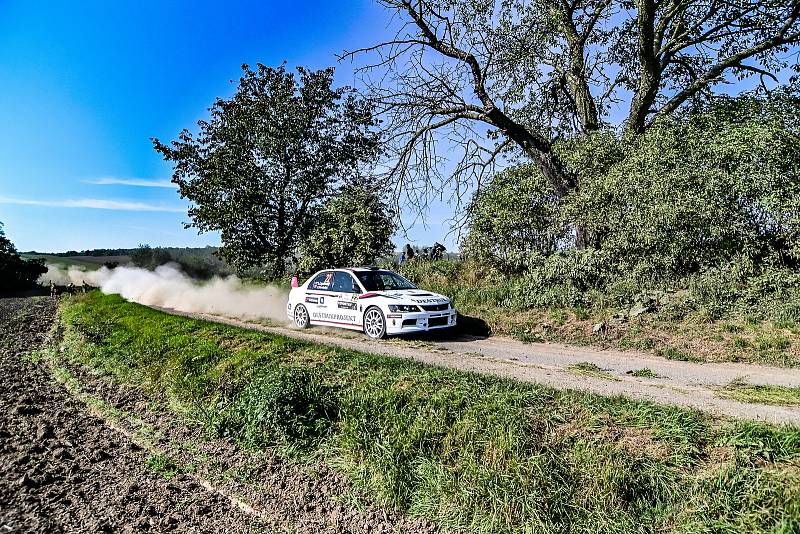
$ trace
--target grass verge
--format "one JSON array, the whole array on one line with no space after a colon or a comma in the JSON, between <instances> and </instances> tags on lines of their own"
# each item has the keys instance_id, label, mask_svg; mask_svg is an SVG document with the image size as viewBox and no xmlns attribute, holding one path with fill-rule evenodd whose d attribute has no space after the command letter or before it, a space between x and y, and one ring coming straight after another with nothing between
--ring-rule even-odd
<instances>
[{"instance_id":1,"label":"grass verge","mask_svg":"<svg viewBox=\"0 0 800 534\"><path fill-rule=\"evenodd\" d=\"M577 374L614 381L619 381L620 379L609 372L590 362L581 362L569 365L566 369L572 373Z\"/></svg>"},{"instance_id":2,"label":"grass verge","mask_svg":"<svg viewBox=\"0 0 800 534\"><path fill-rule=\"evenodd\" d=\"M749 384L741 380L737 380L732 382L726 387L719 391L720 396L733 399L742 402L761 404L792 406L800 406L800 388L770 385L759 385Z\"/></svg>"},{"instance_id":3,"label":"grass verge","mask_svg":"<svg viewBox=\"0 0 800 534\"><path fill-rule=\"evenodd\" d=\"M213 437L226 437L248 448L275 448L299 460L309 457L321 459L348 475L354 486L381 504L449 526L482 533L507 532L796 532L800 527L800 429L745 422L715 421L697 412L644 402L555 389L308 343L275 335L172 316L96 292L63 301L61 312L65 335L59 357L86 364L123 381L167 396L174 411L203 426Z\"/></svg>"}]
</instances>

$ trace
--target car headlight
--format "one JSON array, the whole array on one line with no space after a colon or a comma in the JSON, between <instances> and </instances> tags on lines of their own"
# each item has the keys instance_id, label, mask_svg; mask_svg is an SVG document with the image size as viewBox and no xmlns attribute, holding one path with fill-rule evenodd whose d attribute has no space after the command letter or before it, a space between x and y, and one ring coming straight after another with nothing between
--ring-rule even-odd
<instances>
[{"instance_id":1,"label":"car headlight","mask_svg":"<svg viewBox=\"0 0 800 534\"><path fill-rule=\"evenodd\" d=\"M420 311L419 307L415 305L399 305L389 304L388 307L390 312L402 312L400 313L416 312Z\"/></svg>"}]
</instances>

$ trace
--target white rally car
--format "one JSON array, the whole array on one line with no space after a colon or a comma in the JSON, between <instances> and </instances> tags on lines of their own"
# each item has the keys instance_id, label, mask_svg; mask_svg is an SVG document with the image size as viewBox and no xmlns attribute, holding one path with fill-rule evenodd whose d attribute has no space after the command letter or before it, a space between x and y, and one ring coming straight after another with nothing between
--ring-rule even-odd
<instances>
[{"instance_id":1,"label":"white rally car","mask_svg":"<svg viewBox=\"0 0 800 534\"><path fill-rule=\"evenodd\" d=\"M378 339L388 335L422 332L455 326L457 313L447 297L419 289L406 279L393 272L376 268L324 269L312 276L303 285L291 289L287 306L287 314L298 328L304 328L310 325L323 325L363 331L370 338Z\"/></svg>"}]
</instances>

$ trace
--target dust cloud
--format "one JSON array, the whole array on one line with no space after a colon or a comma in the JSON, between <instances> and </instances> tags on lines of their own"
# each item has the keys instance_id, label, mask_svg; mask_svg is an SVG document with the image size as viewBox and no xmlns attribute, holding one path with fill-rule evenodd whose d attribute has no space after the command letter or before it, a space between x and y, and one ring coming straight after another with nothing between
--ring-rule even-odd
<instances>
[{"instance_id":1,"label":"dust cloud","mask_svg":"<svg viewBox=\"0 0 800 534\"><path fill-rule=\"evenodd\" d=\"M245 285L239 278L232 276L224 278L216 277L208 281L197 281L186 275L174 264L167 264L150 271L145 269L122 266L111 269L103 267L95 271L85 271L75 268L64 269L53 265L48 265L48 271L38 280L41 285L49 285L51 281L57 285L65 286L71 283L77 286L86 285L100 288L103 293L120 295L127 300L150 306L162 307L190 313L205 313L243 319L269 319L286 322L285 308L287 300L286 290L270 286L264 287Z\"/></svg>"}]
</instances>

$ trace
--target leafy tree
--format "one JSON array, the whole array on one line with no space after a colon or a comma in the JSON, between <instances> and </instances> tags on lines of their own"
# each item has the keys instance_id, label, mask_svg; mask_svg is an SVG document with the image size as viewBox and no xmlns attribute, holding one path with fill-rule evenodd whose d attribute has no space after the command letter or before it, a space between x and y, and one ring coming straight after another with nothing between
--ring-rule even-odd
<instances>
[{"instance_id":1,"label":"leafy tree","mask_svg":"<svg viewBox=\"0 0 800 534\"><path fill-rule=\"evenodd\" d=\"M286 71L285 67L272 68L259 64L256 70L243 66L244 73L232 99L218 98L210 110L210 119L198 121L199 133L195 136L185 129L169 146L154 138L154 148L175 164L173 182L179 185L181 196L194 203L189 210L191 225L201 232L220 231L223 245L218 251L235 268L242 269L266 265L271 275L283 272L286 260L292 257L299 242L307 235L318 206L334 191L337 185L359 175L363 167L376 157L378 141L369 107L348 88L333 89L333 68L315 71L298 68L297 75Z\"/></svg>"},{"instance_id":2,"label":"leafy tree","mask_svg":"<svg viewBox=\"0 0 800 534\"><path fill-rule=\"evenodd\" d=\"M660 123L639 136L618 136L600 133L560 143L556 150L566 165L583 173L583 186L578 192L560 201L543 195L544 179L535 166L525 166L498 174L470 205L465 253L493 260L507 269L526 268L545 281L564 276L607 282L623 275L637 284L672 280L734 263L744 265L771 265L793 268L800 264L800 140L795 127L798 114L797 97L788 93L767 98L752 96L720 99L704 113ZM552 250L546 247L563 232L562 220L577 221L598 239L596 246L582 251L586 258L570 253L545 261ZM590 278L578 273L581 269L592 269ZM520 200L524 198L533 198L531 205Z\"/></svg>"},{"instance_id":3,"label":"leafy tree","mask_svg":"<svg viewBox=\"0 0 800 534\"><path fill-rule=\"evenodd\" d=\"M507 169L495 175L488 186L477 193L467 208L467 235L462 244L462 254L483 264L496 265L503 268L515 270L524 267L525 259L531 254L549 255L556 251L568 235L564 222L562 201L554 193L538 168L530 164Z\"/></svg>"},{"instance_id":4,"label":"leafy tree","mask_svg":"<svg viewBox=\"0 0 800 534\"><path fill-rule=\"evenodd\" d=\"M800 246L800 137L786 129L782 120L769 112L762 116L752 113L750 101L725 105L676 124L661 124L635 139L622 139L614 150L625 155L602 173L587 177L583 189L567 203L568 217L578 221L600 238L601 246L614 261L631 268L648 270L651 276L683 275L726 263L737 257L745 257L756 263L771 258L785 265L797 265ZM578 163L600 152L596 145L590 150L572 149L572 154L584 152Z\"/></svg>"},{"instance_id":5,"label":"leafy tree","mask_svg":"<svg viewBox=\"0 0 800 534\"><path fill-rule=\"evenodd\" d=\"M513 151L537 165L557 196L563 198L582 187L582 173L566 166L555 149L561 139L579 138L604 129L612 121L611 110L629 101L629 111L620 124L629 136L640 135L660 120L703 104L721 85L750 76L759 76L762 84L797 66L787 51L800 41L800 0L739 1L717 0L489 0L379 0L391 15L401 20L395 36L377 45L347 53L343 57L365 52L379 55L363 70L378 114L385 118L394 176L417 204L426 205L432 187L451 185L458 195L480 181L499 156ZM460 144L462 159L456 167L438 164L435 145L445 138ZM579 223L575 225L577 246L591 245L591 240Z\"/></svg>"},{"instance_id":6,"label":"leafy tree","mask_svg":"<svg viewBox=\"0 0 800 534\"><path fill-rule=\"evenodd\" d=\"M149 268L152 261L152 248L147 244L140 244L138 248L134 250L131 254L131 262L136 266L142 268Z\"/></svg>"},{"instance_id":7,"label":"leafy tree","mask_svg":"<svg viewBox=\"0 0 800 534\"><path fill-rule=\"evenodd\" d=\"M0 223L0 291L10 291L27 289L33 287L37 279L47 271L43 260L39 259L35 260L23 260L18 253L14 245L5 235L2 228L2 223Z\"/></svg>"},{"instance_id":8,"label":"leafy tree","mask_svg":"<svg viewBox=\"0 0 800 534\"><path fill-rule=\"evenodd\" d=\"M300 247L301 258L299 264L300 271L309 274L324 268L352 265L369 265L393 250L391 237L395 229L394 214L376 189L362 184L353 184L343 188L340 193L326 201L318 212L314 228Z\"/></svg>"}]
</instances>

